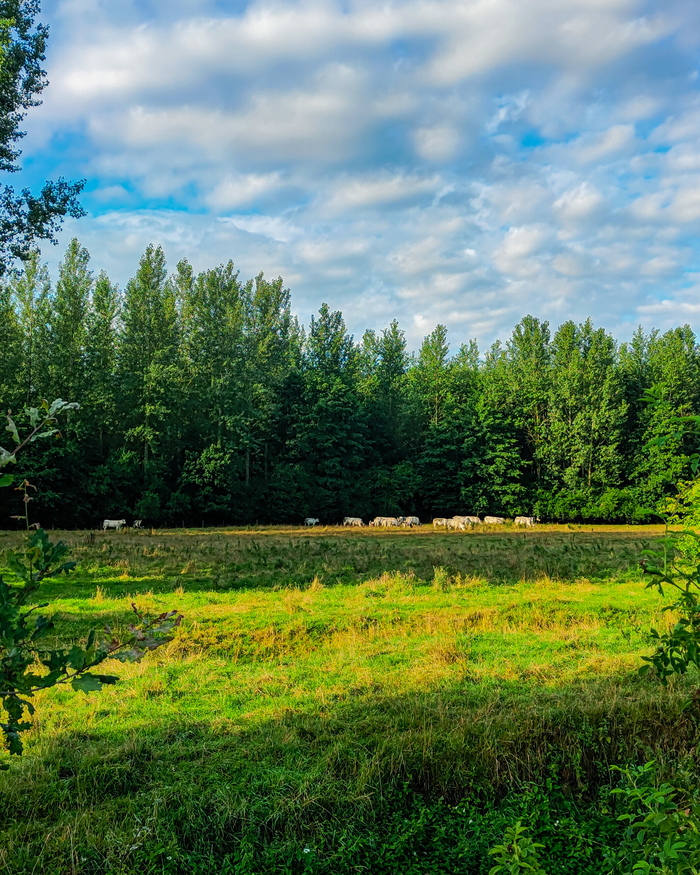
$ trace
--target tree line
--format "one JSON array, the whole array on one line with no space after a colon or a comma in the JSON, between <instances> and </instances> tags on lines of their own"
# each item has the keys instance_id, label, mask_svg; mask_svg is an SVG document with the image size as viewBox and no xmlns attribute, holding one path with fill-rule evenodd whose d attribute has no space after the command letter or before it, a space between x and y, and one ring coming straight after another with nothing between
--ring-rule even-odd
<instances>
[{"instance_id":1,"label":"tree line","mask_svg":"<svg viewBox=\"0 0 700 875\"><path fill-rule=\"evenodd\" d=\"M137 517L152 525L286 523L313 516L330 523L351 515L414 513L424 518L460 513L532 514L554 521L642 521L690 468L695 436L676 434L675 416L700 412L700 349L688 324L663 333L636 331L629 343L619 343L601 327L567 321L552 332L548 323L526 315L505 343L497 342L482 354L473 340L451 353L445 326L439 325L412 354L396 320L381 332L366 331L359 343L348 333L341 313L324 304L305 329L292 314L288 288L261 275L244 282L232 262L196 274L185 259L169 275L162 248L149 246L122 293L104 272L94 275L87 250L73 239L60 266L55 284L36 252L0 285L0 406L15 412L43 397L79 401L81 409L70 413L60 439L44 443L18 464L16 473L38 486L34 513L44 526L89 527L106 517ZM0 497L0 525L8 527L18 499ZM659 401L650 407L642 398L653 387ZM660 446L648 444L664 434L674 436Z\"/></svg>"}]
</instances>

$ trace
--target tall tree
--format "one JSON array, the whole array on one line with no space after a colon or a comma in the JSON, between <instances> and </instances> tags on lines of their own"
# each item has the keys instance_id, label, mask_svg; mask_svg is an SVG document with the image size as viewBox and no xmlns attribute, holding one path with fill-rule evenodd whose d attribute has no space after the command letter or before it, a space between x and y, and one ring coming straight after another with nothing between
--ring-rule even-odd
<instances>
[{"instance_id":1,"label":"tall tree","mask_svg":"<svg viewBox=\"0 0 700 875\"><path fill-rule=\"evenodd\" d=\"M123 389L120 412L127 427L125 439L132 446L139 447L143 489L150 489L156 474L162 474L162 465L168 460L158 452L161 447L166 447L168 427L177 413L172 402L172 390L178 379L177 356L178 346L176 301L172 286L168 283L165 258L162 248L150 245L142 257L135 277L127 284L123 312L123 332L119 346L118 376ZM155 471L150 470L157 458L159 465Z\"/></svg>"},{"instance_id":2,"label":"tall tree","mask_svg":"<svg viewBox=\"0 0 700 875\"><path fill-rule=\"evenodd\" d=\"M11 285L3 282L0 286L0 360L0 410L5 411L17 404L19 397L19 383L22 359L22 342L21 331L13 301Z\"/></svg>"},{"instance_id":3,"label":"tall tree","mask_svg":"<svg viewBox=\"0 0 700 875\"><path fill-rule=\"evenodd\" d=\"M93 284L92 273L89 268L89 252L82 247L77 239L73 238L59 267L55 294L51 309L50 330L51 343L50 366L50 395L72 401L83 397L84 390L85 345L87 336L87 316Z\"/></svg>"},{"instance_id":4,"label":"tall tree","mask_svg":"<svg viewBox=\"0 0 700 875\"><path fill-rule=\"evenodd\" d=\"M549 385L550 379L550 334L548 322L543 322L528 314L515 328L507 345L506 359L509 367L509 389L508 408L509 414L527 449L526 459L530 462L535 487L540 483L542 476L542 457L547 425Z\"/></svg>"},{"instance_id":5,"label":"tall tree","mask_svg":"<svg viewBox=\"0 0 700 875\"><path fill-rule=\"evenodd\" d=\"M299 418L292 441L294 459L302 462L301 482L305 491L302 499L304 511L329 518L336 518L369 506L370 500L366 482L362 476L366 463L367 425L356 384L358 359L352 336L348 334L341 314L324 303L320 308L318 317L312 317L303 352L304 395Z\"/></svg>"},{"instance_id":6,"label":"tall tree","mask_svg":"<svg viewBox=\"0 0 700 875\"><path fill-rule=\"evenodd\" d=\"M418 355L417 362L411 372L412 381L415 387L415 394L423 408L430 423L435 426L439 424L449 392L449 377L448 373L449 353L449 344L447 340L447 328L439 323L432 333L425 338Z\"/></svg>"},{"instance_id":7,"label":"tall tree","mask_svg":"<svg viewBox=\"0 0 700 875\"><path fill-rule=\"evenodd\" d=\"M623 470L622 446L627 407L616 361L615 340L602 329L594 329L590 319L579 326L569 320L559 328L553 340L547 456L554 493L558 495L549 509L553 515L594 517L602 515L595 508L596 502L607 489L620 487Z\"/></svg>"},{"instance_id":8,"label":"tall tree","mask_svg":"<svg viewBox=\"0 0 700 875\"><path fill-rule=\"evenodd\" d=\"M191 382L189 392L198 410L207 410L207 416L199 417L194 449L189 453L183 476L184 486L197 487L196 505L205 515L226 516L241 499L241 485L244 481L248 437L245 418L246 381L245 338L248 291L241 282L233 261L190 278L187 266L179 266L178 284L182 291L182 323Z\"/></svg>"},{"instance_id":9,"label":"tall tree","mask_svg":"<svg viewBox=\"0 0 700 875\"><path fill-rule=\"evenodd\" d=\"M23 270L12 275L10 284L11 294L17 314L22 349L19 375L20 403L30 406L47 394L49 387L49 369L48 364L50 344L49 322L51 311L51 279L46 265L40 262L38 253L34 250L26 261Z\"/></svg>"},{"instance_id":10,"label":"tall tree","mask_svg":"<svg viewBox=\"0 0 700 875\"><path fill-rule=\"evenodd\" d=\"M20 170L18 162L21 153L18 144L24 134L20 127L28 109L40 104L39 96L47 84L46 74L42 67L49 27L35 21L39 8L39 0L0 0L0 143L0 171L14 173ZM26 261L37 240L53 240L65 215L76 217L85 215L77 197L84 187L84 181L70 183L61 178L55 182L46 182L38 194L32 194L27 188L16 194L10 185L3 185L0 191L0 273L5 273L16 257Z\"/></svg>"},{"instance_id":11,"label":"tall tree","mask_svg":"<svg viewBox=\"0 0 700 875\"><path fill-rule=\"evenodd\" d=\"M120 301L117 287L111 283L106 273L102 271L96 281L86 321L86 350L85 354L86 386L83 410L92 424L92 433L97 436L98 458L103 462L116 427L116 395L115 372L117 361L117 341L120 312Z\"/></svg>"},{"instance_id":12,"label":"tall tree","mask_svg":"<svg viewBox=\"0 0 700 875\"><path fill-rule=\"evenodd\" d=\"M666 494L673 490L673 483L689 474L690 458L695 449L695 438L690 428L682 434L678 433L675 417L700 412L700 355L695 336L688 324L671 330L662 335L656 330L647 335L639 328L630 342L622 347L620 367L629 407L627 427L626 455L630 481L638 503L643 508L652 508ZM644 391L653 388L658 392L659 403L651 406L643 402ZM663 445L649 443L660 436L665 438Z\"/></svg>"},{"instance_id":13,"label":"tall tree","mask_svg":"<svg viewBox=\"0 0 700 875\"><path fill-rule=\"evenodd\" d=\"M497 514L531 513L532 507L532 498L527 488L531 463L528 459L527 447L517 423L512 419L509 405L512 401L512 370L508 358L508 351L497 341L487 352L482 373L482 389L477 402L480 426L483 434L483 473L485 509Z\"/></svg>"}]
</instances>

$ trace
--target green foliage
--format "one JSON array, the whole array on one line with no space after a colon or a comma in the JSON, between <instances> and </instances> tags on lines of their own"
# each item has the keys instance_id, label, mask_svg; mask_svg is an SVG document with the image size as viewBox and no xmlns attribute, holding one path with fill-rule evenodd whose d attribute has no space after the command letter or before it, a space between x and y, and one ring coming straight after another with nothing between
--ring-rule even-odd
<instances>
[{"instance_id":1,"label":"green foliage","mask_svg":"<svg viewBox=\"0 0 700 875\"><path fill-rule=\"evenodd\" d=\"M0 575L0 704L7 717L0 724L5 749L12 755L22 754L23 746L20 734L32 727L28 718L36 712L31 699L38 692L65 683L85 693L100 690L104 684L114 684L118 677L91 671L109 658L131 662L140 660L144 655L171 640L170 631L180 624L182 617L176 611L164 612L154 619L145 618L132 603L137 622L129 626L129 634L125 640L112 636L109 627L104 631L112 637L98 640L94 629L89 633L84 647L77 645L50 647L45 640L55 627L52 619L36 612L49 605L35 603L43 580L67 574L75 568L76 562L65 560L70 550L64 541L53 543L41 527L34 532L27 535L23 550L7 550L6 562L11 576L8 582ZM78 405L57 400L50 405L44 401L39 407L26 410L31 431L23 440L13 419L8 413L6 428L15 444L11 452L0 447L0 468L15 462L17 455L32 442L58 434L55 425L59 414L78 409ZM21 517L29 530L29 483L25 479L18 488L23 494L24 513ZM12 475L2 475L0 486L10 486L13 481ZM0 768L8 769L7 763L0 763Z\"/></svg>"},{"instance_id":2,"label":"green foliage","mask_svg":"<svg viewBox=\"0 0 700 875\"><path fill-rule=\"evenodd\" d=\"M46 75L42 67L49 27L34 22L39 9L38 0L1 0L0 5L0 107L0 171L15 172L19 170L18 160L21 153L16 144L25 134L19 129L27 109L40 104L38 96L47 84ZM85 182L69 183L61 179L55 182L46 182L37 196L26 189L17 194L11 186L4 185L0 190L0 273L5 273L15 258L27 259L36 240L53 240L65 215L80 217L85 214L77 199Z\"/></svg>"},{"instance_id":3,"label":"green foliage","mask_svg":"<svg viewBox=\"0 0 700 875\"><path fill-rule=\"evenodd\" d=\"M700 458L695 454L692 459L693 480L679 482L676 498L664 502L663 508L671 511L671 519L686 526L680 531L667 530L656 549L644 551L643 567L648 580L646 586L664 595L664 588L674 593L674 600L664 608L675 614L677 619L670 630L661 632L651 629L651 636L657 644L656 651L644 659L647 664L639 670L644 674L652 672L665 684L670 676L685 674L691 666L700 667L700 537L695 528L700 520ZM671 437L678 437L681 429L700 424L699 417L678 417L673 421L677 432L655 439L653 445L664 446ZM648 400L651 406L662 403L659 389L648 394Z\"/></svg>"},{"instance_id":4,"label":"green foliage","mask_svg":"<svg viewBox=\"0 0 700 875\"><path fill-rule=\"evenodd\" d=\"M690 478L693 448L690 435L678 431L674 417L700 413L700 352L688 325L662 334L637 332L630 343L620 346L602 328L569 322L552 331L548 323L526 315L509 338L481 355L475 342L453 346L446 325L436 326L412 356L396 319L382 331L366 331L359 343L348 333L342 314L324 304L304 331L292 314L290 293L281 279L242 278L232 261L198 273L184 260L169 274L162 248L149 245L123 295L102 271L94 277L86 249L72 239L54 284L35 252L0 290L0 409L21 409L32 398L80 395L86 403L67 417L62 444L39 447L18 469L21 478L34 483L40 471L42 490L33 505L42 521L61 526L97 525L104 517L142 517L145 495L152 525L290 523L311 515L331 524L346 516L415 515L424 518L457 514L534 515L553 522L649 522L655 503L673 494L673 483ZM650 408L639 401L652 385L660 387L660 403ZM7 500L0 496L0 519L10 515Z\"/></svg>"},{"instance_id":5,"label":"green foliage","mask_svg":"<svg viewBox=\"0 0 700 875\"><path fill-rule=\"evenodd\" d=\"M612 790L612 795L618 797L625 810L617 819L625 826L621 847L611 855L611 872L633 875L696 875L700 870L700 797L696 786L689 795L667 782L657 783L656 763L650 761L641 766L613 767L622 775L622 787Z\"/></svg>"},{"instance_id":6,"label":"green foliage","mask_svg":"<svg viewBox=\"0 0 700 875\"><path fill-rule=\"evenodd\" d=\"M522 825L522 821L518 821L506 830L503 843L492 848L488 853L495 858L496 864L489 870L489 875L533 875L546 875L545 871L541 866L539 856L539 850L544 847L541 843L534 842L528 834L528 828Z\"/></svg>"}]
</instances>

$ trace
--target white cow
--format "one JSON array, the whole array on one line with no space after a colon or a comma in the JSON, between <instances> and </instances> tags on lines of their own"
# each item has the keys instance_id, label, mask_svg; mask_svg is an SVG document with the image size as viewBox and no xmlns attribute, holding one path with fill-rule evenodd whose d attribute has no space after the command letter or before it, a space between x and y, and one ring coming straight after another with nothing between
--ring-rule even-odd
<instances>
[{"instance_id":1,"label":"white cow","mask_svg":"<svg viewBox=\"0 0 700 875\"><path fill-rule=\"evenodd\" d=\"M373 519L370 523L371 526L378 527L398 527L401 523L402 518L384 517L378 516Z\"/></svg>"},{"instance_id":2,"label":"white cow","mask_svg":"<svg viewBox=\"0 0 700 875\"><path fill-rule=\"evenodd\" d=\"M343 521L343 526L349 526L362 527L365 525L361 518L345 517Z\"/></svg>"},{"instance_id":3,"label":"white cow","mask_svg":"<svg viewBox=\"0 0 700 875\"><path fill-rule=\"evenodd\" d=\"M529 527L534 527L536 523L535 517L529 516L517 516L514 521L514 525Z\"/></svg>"},{"instance_id":4,"label":"white cow","mask_svg":"<svg viewBox=\"0 0 700 875\"><path fill-rule=\"evenodd\" d=\"M420 526L420 521L418 517L414 516L410 516L403 518L399 518L402 526L412 527L415 526Z\"/></svg>"},{"instance_id":5,"label":"white cow","mask_svg":"<svg viewBox=\"0 0 700 875\"><path fill-rule=\"evenodd\" d=\"M432 524L434 528L443 527L447 527L447 518L433 518Z\"/></svg>"},{"instance_id":6,"label":"white cow","mask_svg":"<svg viewBox=\"0 0 700 875\"><path fill-rule=\"evenodd\" d=\"M118 530L126 526L126 519L116 520L111 520L105 519L103 522L103 530L113 529Z\"/></svg>"},{"instance_id":7,"label":"white cow","mask_svg":"<svg viewBox=\"0 0 700 875\"><path fill-rule=\"evenodd\" d=\"M312 527L320 523L320 520L317 518L305 518L304 523L305 526L309 526Z\"/></svg>"},{"instance_id":8,"label":"white cow","mask_svg":"<svg viewBox=\"0 0 700 875\"><path fill-rule=\"evenodd\" d=\"M484 524L491 525L501 525L505 523L505 519L500 517L490 516L484 516Z\"/></svg>"},{"instance_id":9,"label":"white cow","mask_svg":"<svg viewBox=\"0 0 700 875\"><path fill-rule=\"evenodd\" d=\"M384 527L399 527L399 522L398 518L390 517L381 517L377 519L380 521L377 524Z\"/></svg>"},{"instance_id":10,"label":"white cow","mask_svg":"<svg viewBox=\"0 0 700 875\"><path fill-rule=\"evenodd\" d=\"M136 529L143 529L143 524L142 526L143 521L140 519L133 521L133 528Z\"/></svg>"},{"instance_id":11,"label":"white cow","mask_svg":"<svg viewBox=\"0 0 700 875\"><path fill-rule=\"evenodd\" d=\"M451 518L446 521L446 527L449 529L454 529L463 531L466 529L466 525L461 519L455 518Z\"/></svg>"},{"instance_id":12,"label":"white cow","mask_svg":"<svg viewBox=\"0 0 700 875\"><path fill-rule=\"evenodd\" d=\"M466 525L472 526L477 524L481 524L480 518L476 516L470 516L466 515L462 516L461 515L457 515L452 518L462 522Z\"/></svg>"}]
</instances>

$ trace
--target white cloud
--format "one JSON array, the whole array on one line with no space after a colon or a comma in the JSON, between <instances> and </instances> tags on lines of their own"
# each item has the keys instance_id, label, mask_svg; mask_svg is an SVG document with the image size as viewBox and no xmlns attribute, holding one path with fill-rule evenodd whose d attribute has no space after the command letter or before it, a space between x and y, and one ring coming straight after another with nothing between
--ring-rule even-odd
<instances>
[{"instance_id":1,"label":"white cloud","mask_svg":"<svg viewBox=\"0 0 700 875\"><path fill-rule=\"evenodd\" d=\"M684 188L677 192L669 208L669 211L675 221L684 222L694 222L700 219L700 177L688 187Z\"/></svg>"},{"instance_id":2,"label":"white cloud","mask_svg":"<svg viewBox=\"0 0 700 875\"><path fill-rule=\"evenodd\" d=\"M603 196L594 186L587 182L583 182L574 188L566 191L554 202L553 206L564 221L577 223L582 220L588 219L598 213L604 202Z\"/></svg>"},{"instance_id":3,"label":"white cloud","mask_svg":"<svg viewBox=\"0 0 700 875\"><path fill-rule=\"evenodd\" d=\"M427 161L442 162L447 161L454 157L459 144L459 135L452 127L446 126L423 127L415 131L414 136L416 150L419 155Z\"/></svg>"},{"instance_id":4,"label":"white cloud","mask_svg":"<svg viewBox=\"0 0 700 875\"><path fill-rule=\"evenodd\" d=\"M331 212L338 213L359 208L388 206L402 202L413 201L417 198L423 200L436 192L442 184L439 176L425 177L402 175L378 174L367 177L351 178L341 178L333 188L327 202L327 209Z\"/></svg>"},{"instance_id":5,"label":"white cloud","mask_svg":"<svg viewBox=\"0 0 700 875\"><path fill-rule=\"evenodd\" d=\"M284 184L280 172L275 172L266 174L250 174L236 176L228 173L223 179L218 180L213 188L206 197L206 202L214 209L218 211L225 211L230 210L253 203L260 198L277 190Z\"/></svg>"},{"instance_id":6,"label":"white cloud","mask_svg":"<svg viewBox=\"0 0 700 875\"><path fill-rule=\"evenodd\" d=\"M214 0L46 0L45 14L52 28L45 107L29 113L25 152L30 183L59 175L89 178L88 218L67 224L93 252L94 263L125 283L148 242L163 242L171 265L185 255L200 269L234 257L244 274L283 274L303 320L325 299L343 310L355 334L400 317L414 346L440 320L454 328L456 342L478 334L483 344L507 333L526 310L553 320L591 316L611 330L626 330L637 317L648 326L694 307L685 287L700 250L695 240L700 213L700 100L692 73L696 67L697 20L691 4L653 0L463 0L390 0L384 5L358 0L247 0L226 5Z\"/></svg>"},{"instance_id":7,"label":"white cloud","mask_svg":"<svg viewBox=\"0 0 700 875\"><path fill-rule=\"evenodd\" d=\"M616 125L602 132L590 135L583 135L574 146L574 153L580 162L586 164L603 160L608 158L624 149L631 144L635 133L633 125Z\"/></svg>"}]
</instances>

